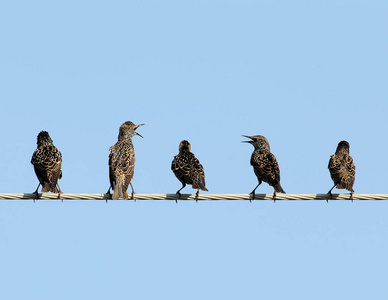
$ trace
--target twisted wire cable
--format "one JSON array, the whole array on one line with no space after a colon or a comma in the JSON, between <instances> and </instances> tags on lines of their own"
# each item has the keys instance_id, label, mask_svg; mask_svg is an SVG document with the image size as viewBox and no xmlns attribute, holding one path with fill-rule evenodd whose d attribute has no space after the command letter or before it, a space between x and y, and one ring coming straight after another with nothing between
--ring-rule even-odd
<instances>
[{"instance_id":1,"label":"twisted wire cable","mask_svg":"<svg viewBox=\"0 0 388 300\"><path fill-rule=\"evenodd\" d=\"M109 200L113 201L110 194L65 193L59 195L54 193L39 193L38 196L33 193L0 193L0 200L53 200L57 199L64 200ZM331 199L329 194L278 194L275 201L292 200L350 200L350 194L333 194ZM254 201L258 200L269 200L273 201L273 194L256 194L255 200L253 200L249 194L199 194L198 201L217 200L250 200ZM176 201L195 200L195 194L182 194L180 197L176 194L135 194L133 199L127 199L130 200L172 200ZM388 200L388 194L354 194L353 196L354 200Z\"/></svg>"}]
</instances>

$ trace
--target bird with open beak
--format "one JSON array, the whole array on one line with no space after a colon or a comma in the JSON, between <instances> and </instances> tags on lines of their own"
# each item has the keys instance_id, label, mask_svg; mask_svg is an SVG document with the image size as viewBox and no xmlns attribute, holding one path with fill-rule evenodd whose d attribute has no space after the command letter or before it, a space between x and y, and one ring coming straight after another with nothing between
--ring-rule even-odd
<instances>
[{"instance_id":1,"label":"bird with open beak","mask_svg":"<svg viewBox=\"0 0 388 300\"><path fill-rule=\"evenodd\" d=\"M135 153L132 141L132 136L138 135L143 138L140 134L136 132L137 128L146 124L136 125L128 120L120 126L117 144L110 147L109 163L109 172L110 186L107 193L110 194L111 187L113 191L112 199L128 199L127 189L130 184L132 189L131 199L133 199L135 192L131 183L134 173L135 157Z\"/></svg>"},{"instance_id":2,"label":"bird with open beak","mask_svg":"<svg viewBox=\"0 0 388 300\"><path fill-rule=\"evenodd\" d=\"M274 188L273 200L276 201L276 192L285 193L280 183L280 172L278 163L275 156L270 152L270 146L268 140L263 136L259 135L251 136L243 136L250 139L249 141L242 141L254 145L254 150L251 156L250 162L253 167L255 175L256 175L258 180L258 184L251 193L252 199L255 199L255 191L260 184L264 181Z\"/></svg>"}]
</instances>

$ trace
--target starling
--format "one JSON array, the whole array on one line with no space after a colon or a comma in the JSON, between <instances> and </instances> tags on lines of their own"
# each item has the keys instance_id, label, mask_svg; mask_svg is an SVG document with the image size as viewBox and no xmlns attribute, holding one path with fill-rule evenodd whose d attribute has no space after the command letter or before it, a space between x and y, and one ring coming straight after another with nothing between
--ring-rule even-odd
<instances>
[{"instance_id":1,"label":"starling","mask_svg":"<svg viewBox=\"0 0 388 300\"><path fill-rule=\"evenodd\" d=\"M33 164L36 175L39 181L38 187L34 193L38 195L38 189L41 184L42 186L42 192L62 193L59 186L58 181L62 176L61 163L62 165L62 156L60 151L53 144L53 142L49 135L48 131L41 131L37 137L37 148L34 152L31 160L31 164Z\"/></svg>"},{"instance_id":2,"label":"starling","mask_svg":"<svg viewBox=\"0 0 388 300\"><path fill-rule=\"evenodd\" d=\"M175 156L172 162L171 169L174 173L177 178L182 184L182 188L175 193L181 197L180 191L188 184L192 185L192 189L197 189L196 198L195 196L196 201L198 200L199 190L208 191L205 185L205 176L203 167L193 153L190 152L191 146L189 142L185 140L180 142L179 149L179 154Z\"/></svg>"},{"instance_id":3,"label":"starling","mask_svg":"<svg viewBox=\"0 0 388 300\"><path fill-rule=\"evenodd\" d=\"M118 142L109 148L110 152L109 159L109 172L110 186L107 193L110 194L110 190L112 187L113 193L112 199L116 200L119 199L128 199L128 195L127 191L128 185L131 185L132 191L131 199L133 199L135 193L131 182L134 174L135 156L134 148L131 140L133 136L138 135L142 137L140 134L135 131L138 127L145 125L145 124L136 125L128 120L120 126L118 138Z\"/></svg>"},{"instance_id":4,"label":"starling","mask_svg":"<svg viewBox=\"0 0 388 300\"><path fill-rule=\"evenodd\" d=\"M253 145L255 149L252 154L250 163L253 167L255 175L256 175L258 180L258 184L251 193L253 199L255 199L255 191L260 184L264 181L274 188L274 192L273 196L274 202L276 199L276 192L285 193L280 183L280 172L279 168L278 163L275 156L270 152L270 147L269 143L266 138L260 135L252 136L248 136L242 135L252 140L248 141L244 141Z\"/></svg>"},{"instance_id":5,"label":"starling","mask_svg":"<svg viewBox=\"0 0 388 300\"><path fill-rule=\"evenodd\" d=\"M349 154L349 150L350 146L347 141L341 141L338 145L335 154L330 156L328 167L332 179L334 183L334 185L328 193L332 199L331 191L335 187L338 189L345 189L351 192L351 198L353 201L353 192L354 194L353 186L355 179L355 174L356 168L353 159Z\"/></svg>"}]
</instances>

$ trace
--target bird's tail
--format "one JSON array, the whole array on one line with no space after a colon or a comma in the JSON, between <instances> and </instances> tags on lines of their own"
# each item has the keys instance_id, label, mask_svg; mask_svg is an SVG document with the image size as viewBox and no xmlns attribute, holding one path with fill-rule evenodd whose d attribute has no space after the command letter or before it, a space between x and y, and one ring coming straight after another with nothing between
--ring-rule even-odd
<instances>
[{"instance_id":1,"label":"bird's tail","mask_svg":"<svg viewBox=\"0 0 388 300\"><path fill-rule=\"evenodd\" d=\"M283 189L280 183L281 182L277 183L274 187L275 191L280 193L284 193L284 194L286 193Z\"/></svg>"},{"instance_id":2,"label":"bird's tail","mask_svg":"<svg viewBox=\"0 0 388 300\"><path fill-rule=\"evenodd\" d=\"M203 191L208 191L208 190L205 185L205 181L204 179L196 183L193 183L192 186L193 189L201 189Z\"/></svg>"},{"instance_id":3,"label":"bird's tail","mask_svg":"<svg viewBox=\"0 0 388 300\"><path fill-rule=\"evenodd\" d=\"M112 197L113 200L124 199L128 199L128 195L127 191L121 182L116 182L115 186L114 187L114 191Z\"/></svg>"},{"instance_id":4,"label":"bird's tail","mask_svg":"<svg viewBox=\"0 0 388 300\"><path fill-rule=\"evenodd\" d=\"M48 182L44 182L44 184L42 188L42 193L47 192L58 193L58 189L57 189L56 185L53 185Z\"/></svg>"},{"instance_id":5,"label":"bird's tail","mask_svg":"<svg viewBox=\"0 0 388 300\"><path fill-rule=\"evenodd\" d=\"M337 190L338 189L345 189L351 192L354 192L353 187L353 183L348 181L343 181L336 185Z\"/></svg>"}]
</instances>

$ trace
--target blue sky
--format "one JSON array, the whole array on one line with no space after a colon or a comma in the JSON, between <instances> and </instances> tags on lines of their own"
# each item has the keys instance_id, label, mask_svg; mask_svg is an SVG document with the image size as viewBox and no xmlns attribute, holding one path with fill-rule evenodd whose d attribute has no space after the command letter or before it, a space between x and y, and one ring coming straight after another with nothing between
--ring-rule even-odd
<instances>
[{"instance_id":1,"label":"blue sky","mask_svg":"<svg viewBox=\"0 0 388 300\"><path fill-rule=\"evenodd\" d=\"M243 135L265 135L280 165L282 187L289 193L326 193L333 185L326 165L340 140L347 140L357 168L355 193L387 193L388 163L386 158L387 98L387 4L379 1L180 1L38 1L11 1L0 5L0 80L2 144L0 151L0 193L34 192L38 182L30 162L39 131L47 129L63 156L63 177L60 181L61 191L69 193L105 193L108 188L108 148L117 141L118 128L124 121L147 124L138 130L145 138L133 138L137 158L133 185L137 193L175 193L181 186L169 168L181 139L187 139L204 167L209 193L250 193L258 182L249 163L253 146L241 143ZM387 203L383 201L303 201L253 202L233 201L181 202L165 201L63 201L0 201L0 286L4 299L309 299L383 299L388 295L385 279L387 266ZM256 193L272 193L273 189L264 183ZM189 186L182 193L195 192Z\"/></svg>"}]
</instances>

